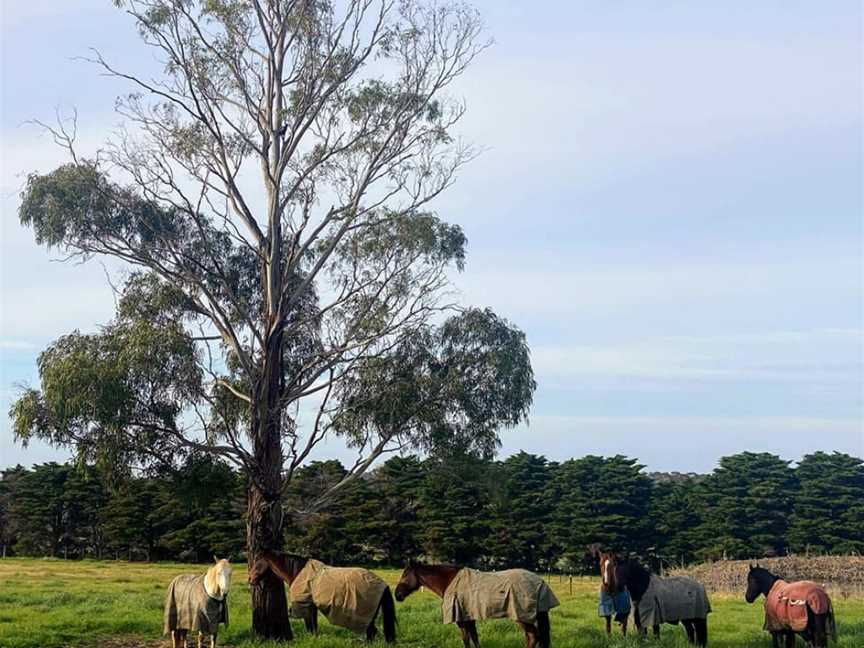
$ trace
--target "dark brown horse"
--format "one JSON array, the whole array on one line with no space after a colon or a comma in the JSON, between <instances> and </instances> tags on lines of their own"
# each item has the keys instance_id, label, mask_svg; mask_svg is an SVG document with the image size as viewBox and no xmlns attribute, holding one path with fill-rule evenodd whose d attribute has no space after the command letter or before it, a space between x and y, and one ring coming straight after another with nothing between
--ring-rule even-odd
<instances>
[{"instance_id":1,"label":"dark brown horse","mask_svg":"<svg viewBox=\"0 0 864 648\"><path fill-rule=\"evenodd\" d=\"M445 600L445 593L463 569L463 567L447 565L426 565L412 562L405 568L395 590L396 600L400 602L422 586L427 588L441 598ZM515 622L524 630L526 648L550 648L550 626L548 609L538 609L544 605L538 605L535 622L531 623L514 618ZM490 613L476 618L461 618L450 621L445 617L445 622L455 622L461 631L464 648L469 648L472 641L475 648L480 646L476 623L479 618L494 618L513 617L512 613L503 612L493 609L495 605L489 605ZM537 576L526 570L510 570L502 572L484 574L473 570L465 570L480 576L481 580L485 576L502 579L505 584L511 574L516 578L529 578L532 582L537 579L543 585L538 588L538 600L542 597L551 595L551 602L547 607L553 607L559 604L546 584ZM545 587L548 593L541 590Z\"/></svg>"},{"instance_id":2,"label":"dark brown horse","mask_svg":"<svg viewBox=\"0 0 864 648\"><path fill-rule=\"evenodd\" d=\"M819 648L827 647L829 636L836 641L836 633L833 610L830 599L822 587L815 583L808 581L787 582L758 565L751 565L748 574L748 584L744 599L749 603L753 603L760 594L765 595L765 629L771 632L773 647L780 648L783 638L787 648L794 648L796 633L801 635L809 645Z\"/></svg>"},{"instance_id":3,"label":"dark brown horse","mask_svg":"<svg viewBox=\"0 0 864 648\"><path fill-rule=\"evenodd\" d=\"M345 572L351 579L359 576L361 581L375 580L381 583L381 592L379 601L357 601L358 605L366 607L369 612L364 619L372 617L365 629L367 641L371 641L377 636L376 619L381 612L385 642L394 643L396 639L396 620L395 607L390 589L376 576L367 570L356 568L326 568L328 574ZM249 583L254 584L269 571L273 573L291 586L310 561L308 558L288 553L265 551L251 568L249 574ZM312 607L308 614L303 615L306 628L311 634L318 634L317 607ZM335 610L329 609L329 615L325 607L325 613L335 625L349 626L332 617ZM373 611L369 604L376 606ZM314 560L313 564L322 565Z\"/></svg>"},{"instance_id":4,"label":"dark brown horse","mask_svg":"<svg viewBox=\"0 0 864 648\"><path fill-rule=\"evenodd\" d=\"M625 560L617 564L615 571L618 586L626 588L631 597L636 630L646 635L648 625L652 626L654 637L660 637L660 623L679 624L683 625L689 642L703 646L707 645L708 636L707 615L711 610L703 585L689 578L683 577L662 578L651 573L635 560Z\"/></svg>"},{"instance_id":5,"label":"dark brown horse","mask_svg":"<svg viewBox=\"0 0 864 648\"><path fill-rule=\"evenodd\" d=\"M599 615L605 618L607 634L611 634L611 626L613 618L621 627L622 635L626 636L628 619L631 607L630 595L624 588L620 587L616 578L617 556L614 552L598 550L597 554L599 558L601 579L601 586L599 610Z\"/></svg>"}]
</instances>

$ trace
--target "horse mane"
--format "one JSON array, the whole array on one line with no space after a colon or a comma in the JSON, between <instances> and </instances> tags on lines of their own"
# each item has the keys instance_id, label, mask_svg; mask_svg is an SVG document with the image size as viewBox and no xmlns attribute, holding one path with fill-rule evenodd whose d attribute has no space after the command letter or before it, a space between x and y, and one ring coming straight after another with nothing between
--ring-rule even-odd
<instances>
[{"instance_id":1,"label":"horse mane","mask_svg":"<svg viewBox=\"0 0 864 648\"><path fill-rule=\"evenodd\" d=\"M638 601L647 589L650 582L651 572L635 559L627 559L617 563L616 572L616 580L619 587L626 587L634 601ZM624 578L618 578L623 574Z\"/></svg>"}]
</instances>

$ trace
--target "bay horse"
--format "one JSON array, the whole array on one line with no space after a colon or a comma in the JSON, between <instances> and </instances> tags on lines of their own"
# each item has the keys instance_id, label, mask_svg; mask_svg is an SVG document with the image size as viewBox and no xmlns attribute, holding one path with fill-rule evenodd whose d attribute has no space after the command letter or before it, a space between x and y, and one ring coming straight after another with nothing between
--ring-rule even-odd
<instances>
[{"instance_id":1,"label":"bay horse","mask_svg":"<svg viewBox=\"0 0 864 648\"><path fill-rule=\"evenodd\" d=\"M611 634L612 617L621 627L622 635L626 637L628 619L631 607L630 597L628 592L618 584L615 574L618 560L615 552L598 551L600 566L601 579L600 602L598 607L599 615L605 618L607 636Z\"/></svg>"},{"instance_id":2,"label":"bay horse","mask_svg":"<svg viewBox=\"0 0 864 648\"><path fill-rule=\"evenodd\" d=\"M646 634L648 625L652 626L654 636L660 638L660 624L665 623L676 625L680 622L684 627L689 643L705 646L708 640L707 615L711 610L704 587L693 579L682 577L662 578L652 573L635 560L620 561L615 568L615 575L619 587L626 588L632 600L634 624L641 634Z\"/></svg>"},{"instance_id":3,"label":"bay horse","mask_svg":"<svg viewBox=\"0 0 864 648\"><path fill-rule=\"evenodd\" d=\"M460 629L464 648L480 647L476 624L477 620L491 618L511 618L521 627L525 635L525 648L551 648L549 609L560 604L548 586L539 576L527 570L516 569L499 572L483 572L452 565L426 565L411 561L404 570L394 592L397 601L402 602L412 593L424 586L441 598L444 623L455 623ZM533 590L530 600L526 600L524 594ZM466 588L460 588L460 583L464 584ZM533 617L529 610L535 610Z\"/></svg>"},{"instance_id":4,"label":"bay horse","mask_svg":"<svg viewBox=\"0 0 864 648\"><path fill-rule=\"evenodd\" d=\"M786 648L794 648L796 633L801 635L809 645L819 648L827 647L829 635L836 642L836 630L833 610L830 598L823 588L814 582L806 581L787 582L776 575L757 565L750 565L745 600L752 604L760 594L765 596L765 617L764 628L771 633L773 646L779 648L784 637Z\"/></svg>"},{"instance_id":5,"label":"bay horse","mask_svg":"<svg viewBox=\"0 0 864 648\"><path fill-rule=\"evenodd\" d=\"M316 636L318 632L317 612L321 611L333 625L345 627L356 632L365 632L366 640L371 642L377 636L376 619L381 614L385 641L393 644L396 640L396 623L395 606L390 589L382 579L368 569L332 567L310 558L284 552L264 551L250 569L249 582L254 585L269 570L288 584L291 594L291 603L294 608L300 607L307 631ZM353 602L350 607L346 606L347 601Z\"/></svg>"},{"instance_id":6,"label":"bay horse","mask_svg":"<svg viewBox=\"0 0 864 648\"><path fill-rule=\"evenodd\" d=\"M232 569L228 560L213 557L215 562L202 576L177 576L171 581L165 603L163 634L171 634L172 648L186 648L186 636L190 630L198 632L197 643L198 648L202 648L204 634L210 636L210 648L215 648L219 623L228 624L227 594L230 588Z\"/></svg>"}]
</instances>

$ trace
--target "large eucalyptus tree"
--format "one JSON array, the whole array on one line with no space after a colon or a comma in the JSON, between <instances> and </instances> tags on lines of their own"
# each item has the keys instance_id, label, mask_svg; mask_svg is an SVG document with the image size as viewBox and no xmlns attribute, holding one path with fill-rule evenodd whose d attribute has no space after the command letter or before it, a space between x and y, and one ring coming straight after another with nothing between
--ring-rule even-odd
<instances>
[{"instance_id":1,"label":"large eucalyptus tree","mask_svg":"<svg viewBox=\"0 0 864 648\"><path fill-rule=\"evenodd\" d=\"M162 462L188 450L214 453L240 467L248 477L247 559L283 543L283 494L292 474L327 435L338 436L357 450L358 459L342 479L303 504L310 509L329 501L384 453L408 446L430 452L445 447L490 454L498 444L497 429L525 418L535 386L523 334L488 310L456 308L448 291L447 272L463 267L466 240L460 228L440 220L430 206L474 153L451 134L465 107L448 97L448 88L485 46L479 16L465 5L405 0L128 0L117 3L136 20L141 36L163 61L164 73L157 81L127 72L96 54L93 62L135 87L116 104L128 127L102 150L85 155L76 150L73 128L51 128L72 159L47 175L32 174L22 195L20 218L40 243L84 259L105 254L128 263L115 319L94 336L75 332L58 339L39 358L41 388L24 392L11 409L18 439L40 438L75 449L80 457L114 467ZM290 638L284 589L278 581L265 579L252 591L254 631L265 637Z\"/></svg>"}]
</instances>

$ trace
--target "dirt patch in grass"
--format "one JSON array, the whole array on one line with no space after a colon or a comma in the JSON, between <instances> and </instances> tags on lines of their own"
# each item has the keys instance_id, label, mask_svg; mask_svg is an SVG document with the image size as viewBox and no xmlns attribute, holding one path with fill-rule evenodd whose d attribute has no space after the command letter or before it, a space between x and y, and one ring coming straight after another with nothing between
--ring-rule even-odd
<instances>
[{"instance_id":1,"label":"dirt patch in grass","mask_svg":"<svg viewBox=\"0 0 864 648\"><path fill-rule=\"evenodd\" d=\"M116 637L114 638L101 638L97 641L90 643L70 645L63 648L171 648L171 643L170 638L145 640L140 638L130 637ZM197 638L187 638L187 648L197 648ZM217 643L217 647L232 648L227 644ZM204 645L209 647L209 639L205 639Z\"/></svg>"}]
</instances>

